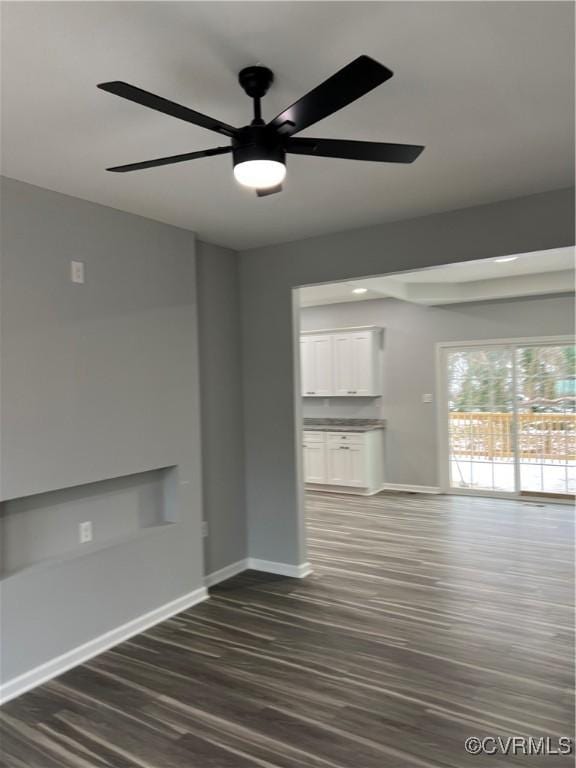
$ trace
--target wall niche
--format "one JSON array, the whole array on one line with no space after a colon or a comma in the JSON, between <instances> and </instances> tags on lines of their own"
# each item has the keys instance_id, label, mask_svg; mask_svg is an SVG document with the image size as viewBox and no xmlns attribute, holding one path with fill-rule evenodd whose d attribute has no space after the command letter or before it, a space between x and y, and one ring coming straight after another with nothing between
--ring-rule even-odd
<instances>
[{"instance_id":1,"label":"wall niche","mask_svg":"<svg viewBox=\"0 0 576 768\"><path fill-rule=\"evenodd\" d=\"M5 578L29 568L87 554L176 523L179 517L177 506L178 467L166 467L145 472L13 499L0 503L0 577ZM80 539L81 523L91 523L92 539L83 544Z\"/></svg>"}]
</instances>

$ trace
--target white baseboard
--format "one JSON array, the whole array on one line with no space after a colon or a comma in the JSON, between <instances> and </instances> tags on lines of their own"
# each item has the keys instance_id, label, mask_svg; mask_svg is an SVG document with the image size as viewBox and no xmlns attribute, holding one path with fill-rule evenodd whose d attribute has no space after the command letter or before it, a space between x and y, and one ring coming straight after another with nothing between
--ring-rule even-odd
<instances>
[{"instance_id":1,"label":"white baseboard","mask_svg":"<svg viewBox=\"0 0 576 768\"><path fill-rule=\"evenodd\" d=\"M204 583L206 587L210 587L235 576L248 569L248 559L243 559L211 573L206 575L204 579Z\"/></svg>"},{"instance_id":2,"label":"white baseboard","mask_svg":"<svg viewBox=\"0 0 576 768\"><path fill-rule=\"evenodd\" d=\"M7 682L0 686L0 705L62 674L72 668L87 661L95 656L169 618L207 599L208 595L206 588L201 587L132 620L83 644Z\"/></svg>"},{"instance_id":3,"label":"white baseboard","mask_svg":"<svg viewBox=\"0 0 576 768\"><path fill-rule=\"evenodd\" d=\"M306 562L296 565L289 564L252 558L248 558L248 568L250 569L295 578L304 578L313 572L310 563Z\"/></svg>"},{"instance_id":4,"label":"white baseboard","mask_svg":"<svg viewBox=\"0 0 576 768\"><path fill-rule=\"evenodd\" d=\"M306 490L313 492L326 493L338 495L352 495L365 497L375 495L385 488L381 486L369 490L359 487L332 485L306 484Z\"/></svg>"},{"instance_id":5,"label":"white baseboard","mask_svg":"<svg viewBox=\"0 0 576 768\"><path fill-rule=\"evenodd\" d=\"M349 486L326 485L314 484L306 484L306 489L315 492L320 492L341 495L350 495L367 497L376 495L384 491L413 493L436 494L441 493L441 488L433 486L409 485L400 484L385 483L375 488L369 490L360 488L353 488Z\"/></svg>"},{"instance_id":6,"label":"white baseboard","mask_svg":"<svg viewBox=\"0 0 576 768\"><path fill-rule=\"evenodd\" d=\"M235 576L246 570L253 570L295 578L303 578L312 573L312 568L308 562L302 563L298 565L293 565L280 562L263 560L254 558L248 558L231 564L217 571L206 575L204 581L206 587L210 587Z\"/></svg>"},{"instance_id":7,"label":"white baseboard","mask_svg":"<svg viewBox=\"0 0 576 768\"><path fill-rule=\"evenodd\" d=\"M5 703L83 663L118 644L187 609L209 598L207 588L249 569L297 578L303 578L310 574L312 570L309 563L294 565L271 561L249 558L234 563L206 576L204 586L163 605L50 660L19 676L0 685L0 705Z\"/></svg>"},{"instance_id":8,"label":"white baseboard","mask_svg":"<svg viewBox=\"0 0 576 768\"><path fill-rule=\"evenodd\" d=\"M380 490L385 491L403 492L412 493L435 494L441 494L441 488L434 486L412 485L385 483Z\"/></svg>"}]
</instances>

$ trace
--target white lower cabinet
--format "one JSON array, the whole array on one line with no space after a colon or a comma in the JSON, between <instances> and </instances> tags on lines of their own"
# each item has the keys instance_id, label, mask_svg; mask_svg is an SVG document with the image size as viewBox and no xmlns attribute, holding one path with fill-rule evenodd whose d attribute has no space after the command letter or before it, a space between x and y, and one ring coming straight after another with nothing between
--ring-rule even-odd
<instances>
[{"instance_id":1,"label":"white lower cabinet","mask_svg":"<svg viewBox=\"0 0 576 768\"><path fill-rule=\"evenodd\" d=\"M368 480L367 465L365 457L365 451L363 446L351 446L349 450L349 457L350 455L348 470L349 485L359 487L367 487L369 484Z\"/></svg>"},{"instance_id":2,"label":"white lower cabinet","mask_svg":"<svg viewBox=\"0 0 576 768\"><path fill-rule=\"evenodd\" d=\"M323 433L308 433L304 432L304 477L306 483L326 483L326 446Z\"/></svg>"},{"instance_id":3,"label":"white lower cabinet","mask_svg":"<svg viewBox=\"0 0 576 768\"><path fill-rule=\"evenodd\" d=\"M304 432L304 476L306 484L329 486L343 486L364 493L372 493L380 489L384 481L384 430L372 430L364 433L324 432Z\"/></svg>"},{"instance_id":4,"label":"white lower cabinet","mask_svg":"<svg viewBox=\"0 0 576 768\"><path fill-rule=\"evenodd\" d=\"M341 485L362 487L367 486L365 453L366 433L327 433L327 474L325 482L332 485Z\"/></svg>"}]
</instances>

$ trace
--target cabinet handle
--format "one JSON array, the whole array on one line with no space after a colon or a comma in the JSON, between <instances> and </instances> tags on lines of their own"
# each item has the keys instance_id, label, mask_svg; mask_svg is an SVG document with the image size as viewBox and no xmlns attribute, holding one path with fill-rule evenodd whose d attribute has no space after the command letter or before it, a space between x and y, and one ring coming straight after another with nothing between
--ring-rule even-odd
<instances>
[{"instance_id":1,"label":"cabinet handle","mask_svg":"<svg viewBox=\"0 0 576 768\"><path fill-rule=\"evenodd\" d=\"M356 390L350 391L349 389L348 394L356 394L357 392Z\"/></svg>"},{"instance_id":2,"label":"cabinet handle","mask_svg":"<svg viewBox=\"0 0 576 768\"><path fill-rule=\"evenodd\" d=\"M307 394L315 394L315 391L307 391L306 395Z\"/></svg>"},{"instance_id":3,"label":"cabinet handle","mask_svg":"<svg viewBox=\"0 0 576 768\"><path fill-rule=\"evenodd\" d=\"M339 449L342 450L349 450L349 447L347 446L340 446Z\"/></svg>"}]
</instances>

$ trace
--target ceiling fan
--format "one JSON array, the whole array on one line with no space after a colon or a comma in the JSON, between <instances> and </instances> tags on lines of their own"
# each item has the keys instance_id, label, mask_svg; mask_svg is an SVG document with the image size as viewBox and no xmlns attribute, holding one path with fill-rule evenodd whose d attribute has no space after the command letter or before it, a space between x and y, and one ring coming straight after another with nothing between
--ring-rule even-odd
<instances>
[{"instance_id":1,"label":"ceiling fan","mask_svg":"<svg viewBox=\"0 0 576 768\"><path fill-rule=\"evenodd\" d=\"M368 56L361 55L301 98L267 124L262 118L261 101L274 80L273 72L264 66L252 66L242 69L239 74L239 83L253 101L254 117L249 125L237 128L122 81L113 81L99 84L98 88L150 108L216 132L231 139L231 145L112 167L106 170L114 172L127 172L187 161L209 156L232 153L235 179L241 184L254 189L259 197L281 191L286 172L286 154L296 154L380 162L412 163L425 147L414 145L332 139L298 138L294 135L351 103L392 77L393 73L387 68Z\"/></svg>"}]
</instances>

